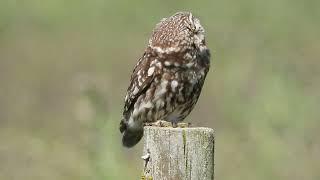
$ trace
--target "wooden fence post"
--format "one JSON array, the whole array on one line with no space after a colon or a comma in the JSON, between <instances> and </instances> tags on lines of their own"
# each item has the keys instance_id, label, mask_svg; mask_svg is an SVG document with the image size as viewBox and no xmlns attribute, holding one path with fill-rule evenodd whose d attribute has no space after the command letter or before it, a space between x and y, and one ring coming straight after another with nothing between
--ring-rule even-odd
<instances>
[{"instance_id":1,"label":"wooden fence post","mask_svg":"<svg viewBox=\"0 0 320 180\"><path fill-rule=\"evenodd\" d=\"M199 127L191 128L151 127L147 125L144 129L144 148L143 150L144 156L142 157L145 161L142 179L149 180L213 180L214 176L214 131L210 128L203 128Z\"/></svg>"}]
</instances>

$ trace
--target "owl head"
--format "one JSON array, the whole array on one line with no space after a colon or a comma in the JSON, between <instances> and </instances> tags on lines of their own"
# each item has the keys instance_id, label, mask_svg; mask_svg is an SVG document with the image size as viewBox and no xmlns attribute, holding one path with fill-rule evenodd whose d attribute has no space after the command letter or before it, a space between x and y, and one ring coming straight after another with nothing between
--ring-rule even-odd
<instances>
[{"instance_id":1,"label":"owl head","mask_svg":"<svg viewBox=\"0 0 320 180\"><path fill-rule=\"evenodd\" d=\"M189 12L178 12L172 16L167 18L162 19L156 26L149 41L149 46L156 51L162 53L166 53L168 54L176 52L182 52L189 49L193 50L196 49L201 51L206 49L204 29L201 25L199 20L195 17Z\"/></svg>"}]
</instances>

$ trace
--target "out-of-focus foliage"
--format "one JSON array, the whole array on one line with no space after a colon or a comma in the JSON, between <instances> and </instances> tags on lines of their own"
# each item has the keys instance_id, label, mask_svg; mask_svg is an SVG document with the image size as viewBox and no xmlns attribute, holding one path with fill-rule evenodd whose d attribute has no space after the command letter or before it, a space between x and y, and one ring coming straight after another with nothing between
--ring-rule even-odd
<instances>
[{"instance_id":1,"label":"out-of-focus foliage","mask_svg":"<svg viewBox=\"0 0 320 180\"><path fill-rule=\"evenodd\" d=\"M194 125L213 127L216 132L216 178L225 180L238 179L255 180L286 179L295 180L308 179L313 180L320 179L320 141L319 137L320 99L320 1L279 0L259 1L250 0L200 1L159 1L57 0L30 0L26 1L2 0L0 6L0 179L50 180L109 179L138 179L142 170L141 151L141 144L130 150L121 147L118 125L121 117L123 100L133 66L142 54L152 29L159 20L181 10L192 11L201 21L206 30L208 46L212 49L212 67L209 73L199 102L192 114L188 118Z\"/></svg>"}]
</instances>

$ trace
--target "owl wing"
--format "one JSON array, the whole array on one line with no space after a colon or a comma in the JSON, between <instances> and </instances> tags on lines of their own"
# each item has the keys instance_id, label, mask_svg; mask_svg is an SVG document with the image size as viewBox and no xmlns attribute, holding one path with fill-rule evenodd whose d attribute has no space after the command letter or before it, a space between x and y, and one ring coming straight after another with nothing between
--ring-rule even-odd
<instances>
[{"instance_id":1,"label":"owl wing","mask_svg":"<svg viewBox=\"0 0 320 180\"><path fill-rule=\"evenodd\" d=\"M131 76L130 84L127 90L127 95L126 93L123 115L126 120L128 120L130 113L130 112L138 98L141 94L145 93L152 83L154 79L156 70L155 68L158 68L155 66L150 67L150 62L153 61L151 57L144 54L135 67Z\"/></svg>"}]
</instances>

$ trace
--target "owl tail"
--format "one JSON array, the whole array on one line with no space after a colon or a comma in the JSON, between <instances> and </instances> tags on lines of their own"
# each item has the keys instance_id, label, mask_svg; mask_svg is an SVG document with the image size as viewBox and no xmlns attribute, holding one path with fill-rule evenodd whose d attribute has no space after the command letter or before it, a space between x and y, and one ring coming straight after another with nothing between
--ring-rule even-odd
<instances>
[{"instance_id":1,"label":"owl tail","mask_svg":"<svg viewBox=\"0 0 320 180\"><path fill-rule=\"evenodd\" d=\"M122 142L124 146L129 148L134 146L135 145L140 141L143 136L143 129L136 131L132 131L128 130L124 131L123 135Z\"/></svg>"},{"instance_id":2,"label":"owl tail","mask_svg":"<svg viewBox=\"0 0 320 180\"><path fill-rule=\"evenodd\" d=\"M122 120L120 124L120 132L123 133L122 142L123 146L128 147L128 148L132 147L138 143L140 141L143 136L143 128L139 129L135 129L133 130L129 128L128 127L124 121Z\"/></svg>"}]
</instances>

